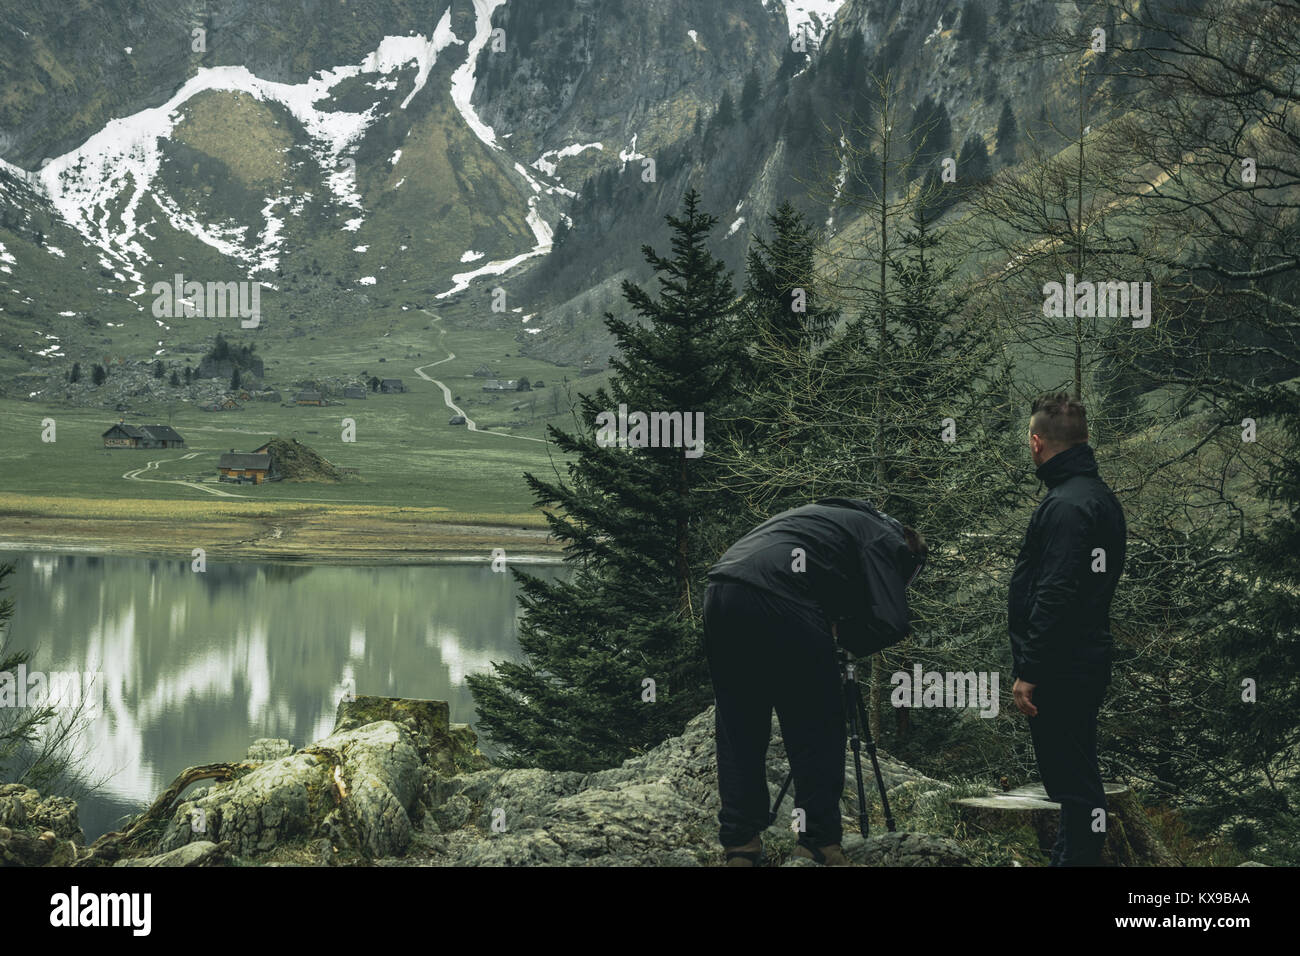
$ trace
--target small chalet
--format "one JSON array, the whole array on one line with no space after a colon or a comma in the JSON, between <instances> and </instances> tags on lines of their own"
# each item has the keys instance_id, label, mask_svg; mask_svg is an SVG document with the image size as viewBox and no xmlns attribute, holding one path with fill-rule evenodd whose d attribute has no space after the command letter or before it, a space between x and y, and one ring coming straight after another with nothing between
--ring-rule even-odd
<instances>
[{"instance_id":1,"label":"small chalet","mask_svg":"<svg viewBox=\"0 0 1300 956\"><path fill-rule=\"evenodd\" d=\"M508 391L512 392L517 390L518 380L508 380L488 379L482 387L483 391Z\"/></svg>"},{"instance_id":2,"label":"small chalet","mask_svg":"<svg viewBox=\"0 0 1300 956\"><path fill-rule=\"evenodd\" d=\"M402 393L406 391L405 387L401 379L382 379L380 386L381 392L386 394L395 393Z\"/></svg>"},{"instance_id":3,"label":"small chalet","mask_svg":"<svg viewBox=\"0 0 1300 956\"><path fill-rule=\"evenodd\" d=\"M323 396L319 391L308 390L298 392L294 400L295 404L301 406L323 406L325 403Z\"/></svg>"},{"instance_id":4,"label":"small chalet","mask_svg":"<svg viewBox=\"0 0 1300 956\"><path fill-rule=\"evenodd\" d=\"M120 421L102 434L105 448L133 448L146 449L169 448L185 448L185 441L174 429L166 425L150 425L142 426L128 425Z\"/></svg>"},{"instance_id":5,"label":"small chalet","mask_svg":"<svg viewBox=\"0 0 1300 956\"><path fill-rule=\"evenodd\" d=\"M363 400L367 399L366 388L360 385L348 385L343 390L343 396L346 398Z\"/></svg>"},{"instance_id":6,"label":"small chalet","mask_svg":"<svg viewBox=\"0 0 1300 956\"><path fill-rule=\"evenodd\" d=\"M271 456L267 454L244 454L231 452L221 455L218 466L220 480L248 482L259 484L273 477Z\"/></svg>"},{"instance_id":7,"label":"small chalet","mask_svg":"<svg viewBox=\"0 0 1300 956\"><path fill-rule=\"evenodd\" d=\"M488 378L495 378L496 373L486 364L482 364L471 374L475 377Z\"/></svg>"},{"instance_id":8,"label":"small chalet","mask_svg":"<svg viewBox=\"0 0 1300 956\"><path fill-rule=\"evenodd\" d=\"M449 419L448 425L466 425L466 418L462 415L455 415Z\"/></svg>"}]
</instances>

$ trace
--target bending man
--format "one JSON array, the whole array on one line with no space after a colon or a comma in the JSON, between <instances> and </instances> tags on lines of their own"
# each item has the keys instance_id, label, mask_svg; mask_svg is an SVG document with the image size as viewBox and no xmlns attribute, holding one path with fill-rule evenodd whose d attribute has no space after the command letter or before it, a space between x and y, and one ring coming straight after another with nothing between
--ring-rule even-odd
<instances>
[{"instance_id":1,"label":"bending man","mask_svg":"<svg viewBox=\"0 0 1300 956\"><path fill-rule=\"evenodd\" d=\"M716 732L720 799L719 834L730 866L756 866L762 861L761 833L769 824L766 760L773 707L778 716L795 784L795 801L807 817L795 854L829 865L847 865L841 846L841 800L845 777L846 727L840 675L834 652L833 628L846 651L863 656L902 640L911 629L905 591L924 562L926 547L920 535L860 499L830 498L780 513L739 539L710 570L704 608L704 642L716 699Z\"/></svg>"}]
</instances>

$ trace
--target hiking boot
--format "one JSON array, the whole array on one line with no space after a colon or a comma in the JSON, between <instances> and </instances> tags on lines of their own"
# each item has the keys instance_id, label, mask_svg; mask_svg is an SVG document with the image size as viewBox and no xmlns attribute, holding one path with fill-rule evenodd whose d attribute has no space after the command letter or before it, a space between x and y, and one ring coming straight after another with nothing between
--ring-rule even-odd
<instances>
[{"instance_id":1,"label":"hiking boot","mask_svg":"<svg viewBox=\"0 0 1300 956\"><path fill-rule=\"evenodd\" d=\"M807 846L801 843L796 846L793 856L810 859L820 864L830 866L849 866L853 865L844 853L839 843L818 848Z\"/></svg>"},{"instance_id":2,"label":"hiking boot","mask_svg":"<svg viewBox=\"0 0 1300 956\"><path fill-rule=\"evenodd\" d=\"M724 847L725 859L725 866L734 867L752 867L761 865L766 860L760 836L755 836L749 843L734 847Z\"/></svg>"}]
</instances>

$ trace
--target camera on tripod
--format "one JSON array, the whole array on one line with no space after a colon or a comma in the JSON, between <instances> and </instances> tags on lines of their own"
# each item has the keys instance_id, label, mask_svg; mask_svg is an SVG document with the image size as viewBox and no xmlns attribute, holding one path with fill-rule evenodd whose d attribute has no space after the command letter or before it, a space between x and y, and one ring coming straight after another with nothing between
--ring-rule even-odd
<instances>
[{"instance_id":1,"label":"camera on tripod","mask_svg":"<svg viewBox=\"0 0 1300 956\"><path fill-rule=\"evenodd\" d=\"M861 752L864 746L870 757L880 795L886 827L889 832L895 832L896 828L889 805L877 754L877 749L870 732L860 686L857 678L858 662L839 642L836 624L832 624L832 637L837 662L840 669L842 691L849 743L854 756L858 803L858 817L861 835L865 838L870 834L862 769ZM769 825L776 823L780 807L793 780L793 769L790 769L770 812Z\"/></svg>"}]
</instances>

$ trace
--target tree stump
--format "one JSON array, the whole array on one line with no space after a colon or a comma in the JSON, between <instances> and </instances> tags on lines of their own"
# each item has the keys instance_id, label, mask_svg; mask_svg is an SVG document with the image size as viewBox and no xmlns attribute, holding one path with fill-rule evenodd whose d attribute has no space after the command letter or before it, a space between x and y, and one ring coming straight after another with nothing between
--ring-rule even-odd
<instances>
[{"instance_id":1,"label":"tree stump","mask_svg":"<svg viewBox=\"0 0 1300 956\"><path fill-rule=\"evenodd\" d=\"M985 796L950 800L962 820L972 827L991 832L1002 832L1027 825L1036 832L1040 848L1049 852L1056 838L1059 819L1060 803L1049 800L1042 784L1032 784L1004 792L991 791ZM1105 782L1104 786L1108 805L1107 822L1108 837L1101 858L1102 865L1123 866L1172 866L1181 864L1161 843L1134 793L1125 784Z\"/></svg>"}]
</instances>

